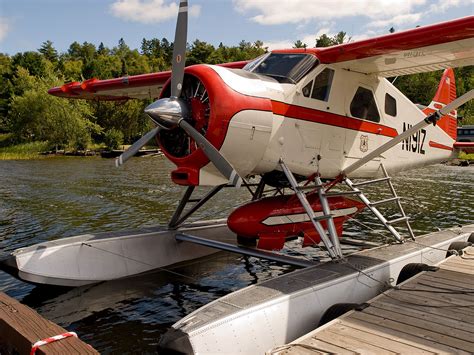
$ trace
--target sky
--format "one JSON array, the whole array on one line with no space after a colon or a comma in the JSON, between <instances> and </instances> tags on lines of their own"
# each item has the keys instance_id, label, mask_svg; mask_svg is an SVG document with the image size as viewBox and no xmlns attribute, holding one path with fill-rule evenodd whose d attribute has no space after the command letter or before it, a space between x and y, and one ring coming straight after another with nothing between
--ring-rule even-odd
<instances>
[{"instance_id":1,"label":"sky","mask_svg":"<svg viewBox=\"0 0 474 355\"><path fill-rule=\"evenodd\" d=\"M474 0L189 0L190 10L188 33L188 44L197 39L217 46L220 42L230 46L237 45L242 40L253 42L260 40L270 48L290 48L297 39L313 48L317 37L324 33L331 35L343 30L354 40L386 34L391 27L398 31L458 18L474 14ZM108 47L115 47L121 37L132 48L139 48L143 38L166 38L173 41L178 5L178 0L0 0L0 52L10 54L39 49L44 41L50 40L59 52L66 52L70 44L75 41L82 43L86 41L98 45L101 41Z\"/></svg>"}]
</instances>

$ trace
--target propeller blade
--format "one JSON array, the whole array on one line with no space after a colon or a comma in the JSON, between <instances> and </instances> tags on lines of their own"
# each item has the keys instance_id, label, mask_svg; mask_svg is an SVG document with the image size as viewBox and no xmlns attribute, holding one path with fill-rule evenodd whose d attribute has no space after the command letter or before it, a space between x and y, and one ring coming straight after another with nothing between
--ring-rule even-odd
<instances>
[{"instance_id":1,"label":"propeller blade","mask_svg":"<svg viewBox=\"0 0 474 355\"><path fill-rule=\"evenodd\" d=\"M127 160L133 156L151 139L158 133L161 128L158 126L151 130L143 136L131 146L115 160L115 164L117 168L118 167L124 164Z\"/></svg>"},{"instance_id":2,"label":"propeller blade","mask_svg":"<svg viewBox=\"0 0 474 355\"><path fill-rule=\"evenodd\" d=\"M188 11L188 2L184 0L181 0L180 3L175 35L173 46L172 76L171 79L171 97L179 97L181 93L184 74L185 63L186 55L187 33Z\"/></svg>"},{"instance_id":3,"label":"propeller blade","mask_svg":"<svg viewBox=\"0 0 474 355\"><path fill-rule=\"evenodd\" d=\"M195 140L198 145L204 152L211 162L214 164L221 174L227 178L231 184L238 188L241 186L243 180L237 172L232 166L218 150L201 134L191 125L183 119L179 122L179 126L191 137Z\"/></svg>"}]
</instances>

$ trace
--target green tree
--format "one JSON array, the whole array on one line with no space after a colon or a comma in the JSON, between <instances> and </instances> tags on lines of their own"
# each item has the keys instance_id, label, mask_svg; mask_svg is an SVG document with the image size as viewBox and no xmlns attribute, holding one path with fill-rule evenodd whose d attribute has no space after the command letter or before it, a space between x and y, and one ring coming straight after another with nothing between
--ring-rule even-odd
<instances>
[{"instance_id":1,"label":"green tree","mask_svg":"<svg viewBox=\"0 0 474 355\"><path fill-rule=\"evenodd\" d=\"M203 41L195 40L192 45L186 59L186 64L189 65L205 63L216 64L214 63L210 63L209 58L215 50L214 46Z\"/></svg>"},{"instance_id":2,"label":"green tree","mask_svg":"<svg viewBox=\"0 0 474 355\"><path fill-rule=\"evenodd\" d=\"M14 84L21 86L24 90L23 95L13 95L11 102L11 109L9 113L7 123L15 141L48 141L52 146L63 147L84 148L91 140L91 134L100 132L100 128L90 120L92 112L88 103L82 100L66 100L49 95L47 91L51 86L58 85L59 80L50 73L43 78L32 77L27 70L19 68Z\"/></svg>"},{"instance_id":3,"label":"green tree","mask_svg":"<svg viewBox=\"0 0 474 355\"><path fill-rule=\"evenodd\" d=\"M148 101L138 100L128 100L130 101L112 102L107 102L103 101L91 102L92 109L96 118L95 123L102 127L106 131L113 129L123 132L124 142L127 143L132 143L148 131L151 127L151 122L148 117L143 113L144 109L149 103ZM98 136L96 138L104 138Z\"/></svg>"},{"instance_id":4,"label":"green tree","mask_svg":"<svg viewBox=\"0 0 474 355\"><path fill-rule=\"evenodd\" d=\"M49 40L45 41L47 42L44 42L38 51L42 54L43 54L46 59L53 63L57 63L58 61L58 54L57 50L53 47L53 43Z\"/></svg>"},{"instance_id":5,"label":"green tree","mask_svg":"<svg viewBox=\"0 0 474 355\"><path fill-rule=\"evenodd\" d=\"M332 45L333 45L332 39L325 34L323 34L318 38L316 40L316 47L328 47Z\"/></svg>"},{"instance_id":6,"label":"green tree","mask_svg":"<svg viewBox=\"0 0 474 355\"><path fill-rule=\"evenodd\" d=\"M67 59L61 58L58 64L58 69L62 74L66 82L73 81L78 81L82 80L83 63L82 60Z\"/></svg>"},{"instance_id":7,"label":"green tree","mask_svg":"<svg viewBox=\"0 0 474 355\"><path fill-rule=\"evenodd\" d=\"M29 51L27 52L19 53L15 54L12 58L12 65L15 67L22 67L28 70L31 75L41 77L46 74L47 66L47 60L38 52Z\"/></svg>"},{"instance_id":8,"label":"green tree","mask_svg":"<svg viewBox=\"0 0 474 355\"><path fill-rule=\"evenodd\" d=\"M294 43L293 48L305 48L308 46L300 40L298 40Z\"/></svg>"},{"instance_id":9,"label":"green tree","mask_svg":"<svg viewBox=\"0 0 474 355\"><path fill-rule=\"evenodd\" d=\"M7 123L6 119L8 114L9 108L10 99L14 89L12 82L13 75L13 71L12 60L8 55L0 53L0 132L5 132L7 129L6 123Z\"/></svg>"}]
</instances>

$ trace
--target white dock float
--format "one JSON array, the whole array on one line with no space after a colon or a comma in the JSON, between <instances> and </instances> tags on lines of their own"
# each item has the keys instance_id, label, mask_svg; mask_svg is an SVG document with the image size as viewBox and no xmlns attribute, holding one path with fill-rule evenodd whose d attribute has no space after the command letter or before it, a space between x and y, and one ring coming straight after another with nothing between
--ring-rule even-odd
<instances>
[{"instance_id":1,"label":"white dock float","mask_svg":"<svg viewBox=\"0 0 474 355\"><path fill-rule=\"evenodd\" d=\"M435 272L423 272L399 285L399 289L390 290L369 301L365 308L358 311L351 311L309 333L289 344L279 347L267 352L268 355L316 354L329 353L353 354L362 353L393 354L397 353L414 354L432 354L445 353L472 354L474 347L472 336L474 329L474 297L473 293L474 277L474 247L467 247L462 256L452 256L444 260L438 265L440 269Z\"/></svg>"},{"instance_id":2,"label":"white dock float","mask_svg":"<svg viewBox=\"0 0 474 355\"><path fill-rule=\"evenodd\" d=\"M268 350L290 342L315 329L323 313L331 306L337 303L360 303L365 302L376 296L386 289L385 282L394 285L402 268L409 263L423 263L434 266L445 258L447 249L453 242L466 241L474 231L474 224L460 228L454 228L418 237L415 241L408 241L403 244L388 245L364 251L348 256L345 262L328 262L290 273L232 293L202 307L176 323L162 338L160 344L162 348L185 353L207 354L212 353L226 353L263 354Z\"/></svg>"}]
</instances>

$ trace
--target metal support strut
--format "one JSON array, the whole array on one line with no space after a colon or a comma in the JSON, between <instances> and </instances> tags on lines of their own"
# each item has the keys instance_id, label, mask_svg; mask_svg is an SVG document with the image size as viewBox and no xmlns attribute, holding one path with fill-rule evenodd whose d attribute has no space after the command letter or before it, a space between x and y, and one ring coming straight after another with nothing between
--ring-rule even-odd
<instances>
[{"instance_id":1,"label":"metal support strut","mask_svg":"<svg viewBox=\"0 0 474 355\"><path fill-rule=\"evenodd\" d=\"M281 158L279 163L293 190L298 198L306 213L308 215L316 230L319 234L329 254L332 259L342 259L343 257L339 241L334 223L326 197L322 188L322 184L320 178L316 176L316 182L321 203L323 210L323 216L319 217L316 217L312 208L306 197L305 193L300 189L294 176ZM323 228L320 222L323 219L327 221L328 227L328 232Z\"/></svg>"}]
</instances>

